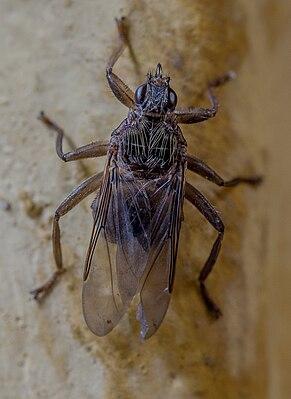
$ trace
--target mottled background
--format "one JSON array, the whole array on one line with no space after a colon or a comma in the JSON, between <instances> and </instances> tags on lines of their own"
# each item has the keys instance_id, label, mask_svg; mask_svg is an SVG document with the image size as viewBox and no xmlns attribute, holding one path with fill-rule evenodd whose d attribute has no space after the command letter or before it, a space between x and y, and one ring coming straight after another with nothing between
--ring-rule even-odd
<instances>
[{"instance_id":1,"label":"mottled background","mask_svg":"<svg viewBox=\"0 0 291 399\"><path fill-rule=\"evenodd\" d=\"M253 2L238 0L171 0L163 3L150 0L83 0L0 0L0 163L0 223L1 261L0 302L1 319L0 342L0 396L4 399L24 398L77 399L191 398L220 399L286 399L291 396L290 372L291 296L290 172L291 166L289 129L291 3L287 0L260 0ZM127 49L115 70L133 89L143 81L148 70L160 62L172 78L172 86L179 95L179 106L207 105L203 92L207 81L231 69L238 73L237 79L217 91L221 106L216 118L206 123L183 128L190 152L202 158L227 178L240 174L260 173L265 176L265 184L256 190L246 186L222 190L192 175L189 180L203 191L219 211L226 227L223 249L216 268L207 284L223 311L224 317L214 322L208 315L198 293L196 279L215 238L215 232L190 204L185 204L175 288L170 308L162 327L152 339L144 343L139 341L139 326L135 319L136 300L129 313L109 336L99 339L89 332L82 318L80 293L82 266L92 224L89 199L62 220L64 254L68 272L50 297L39 306L30 298L29 291L49 276L54 267L50 238L52 214L63 198L89 174L101 169L105 159L77 163L63 164L54 152L54 137L35 118L42 108L62 126L78 146L96 140L105 140L128 112L111 94L105 78L105 66L117 39L114 17L127 15L130 22L131 57Z\"/></svg>"}]
</instances>

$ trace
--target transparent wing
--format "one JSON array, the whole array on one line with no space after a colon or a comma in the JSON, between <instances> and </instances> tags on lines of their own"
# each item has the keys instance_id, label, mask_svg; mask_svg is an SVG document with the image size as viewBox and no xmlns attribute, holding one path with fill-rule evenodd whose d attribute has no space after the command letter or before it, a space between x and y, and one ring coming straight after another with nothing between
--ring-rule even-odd
<instances>
[{"instance_id":1,"label":"transparent wing","mask_svg":"<svg viewBox=\"0 0 291 399\"><path fill-rule=\"evenodd\" d=\"M84 273L83 296L83 311L86 322L91 331L98 336L103 336L110 332L119 321L126 311L139 286L147 264L148 253L150 248L150 204L142 181L136 181L130 172L119 170L112 155L109 155L100 192L93 204L94 225L87 255Z\"/></svg>"},{"instance_id":2,"label":"transparent wing","mask_svg":"<svg viewBox=\"0 0 291 399\"><path fill-rule=\"evenodd\" d=\"M147 274L140 292L140 303L138 308L137 317L141 324L141 338L146 339L152 336L159 327L166 313L169 303L174 280L175 268L182 212L184 183L184 169L182 166L165 180L160 182L160 186L151 197L152 205L152 225L151 232L152 240L151 249L148 260L147 270Z\"/></svg>"}]
</instances>

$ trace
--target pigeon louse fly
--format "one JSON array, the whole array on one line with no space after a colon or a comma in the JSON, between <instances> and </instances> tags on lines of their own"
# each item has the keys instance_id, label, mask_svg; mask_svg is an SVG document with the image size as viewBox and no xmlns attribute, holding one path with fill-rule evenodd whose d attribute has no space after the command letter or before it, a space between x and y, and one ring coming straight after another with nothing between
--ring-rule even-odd
<instances>
[{"instance_id":1,"label":"pigeon louse fly","mask_svg":"<svg viewBox=\"0 0 291 399\"><path fill-rule=\"evenodd\" d=\"M66 153L62 151L63 130L42 112L39 118L46 126L57 132L56 153L64 162L107 155L104 172L96 174L77 187L61 204L55 212L52 237L56 271L48 282L32 292L35 299L40 299L50 291L64 272L60 239L59 220L83 199L93 192L98 192L92 206L94 224L85 263L83 278L83 307L84 317L89 328L95 335L104 336L110 332L126 312L134 296L140 294L137 317L141 325L141 339L147 339L157 331L167 311L173 287L184 196L197 208L218 233L207 260L199 276L199 284L202 296L210 312L217 318L221 315L220 309L211 298L205 286L205 281L215 265L221 246L224 232L224 225L216 210L200 192L185 180L186 168L221 187L232 187L242 183L256 185L261 182L261 177L239 177L226 181L201 160L187 153L187 144L178 125L199 123L215 116L219 104L212 90L225 83L233 76L229 73L210 82L207 88L207 94L211 104L211 108L176 109L177 95L170 86L170 76L163 76L162 68L159 63L154 74L148 73L146 81L133 93L113 71L113 67L128 43L127 19L122 18L117 21L119 43L107 65L106 74L109 85L116 98L129 109L128 117L113 131L109 142L94 142Z\"/></svg>"}]
</instances>

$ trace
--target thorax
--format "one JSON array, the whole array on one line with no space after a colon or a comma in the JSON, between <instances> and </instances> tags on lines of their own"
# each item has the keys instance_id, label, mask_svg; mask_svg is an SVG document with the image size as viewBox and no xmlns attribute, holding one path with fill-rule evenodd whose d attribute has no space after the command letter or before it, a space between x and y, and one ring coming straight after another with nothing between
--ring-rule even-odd
<instances>
[{"instance_id":1,"label":"thorax","mask_svg":"<svg viewBox=\"0 0 291 399\"><path fill-rule=\"evenodd\" d=\"M149 173L157 173L165 171L171 168L174 163L181 161L184 156L186 144L185 140L180 129L177 125L174 117L158 117L146 116L138 112L131 110L127 118L121 126L118 133L118 158L124 165L133 171L137 171Z\"/></svg>"}]
</instances>

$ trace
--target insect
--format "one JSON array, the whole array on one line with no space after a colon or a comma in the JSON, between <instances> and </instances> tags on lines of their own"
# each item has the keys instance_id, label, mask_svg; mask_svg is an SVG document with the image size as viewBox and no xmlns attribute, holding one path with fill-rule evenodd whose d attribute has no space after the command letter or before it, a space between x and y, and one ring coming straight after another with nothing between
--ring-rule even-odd
<instances>
[{"instance_id":1,"label":"insect","mask_svg":"<svg viewBox=\"0 0 291 399\"><path fill-rule=\"evenodd\" d=\"M98 336L105 336L115 327L126 312L134 296L140 294L137 316L141 326L141 339L147 339L157 331L167 311L173 287L184 196L198 209L217 232L217 236L207 260L199 276L199 284L202 296L210 312L217 318L221 315L220 309L211 298L205 285L205 281L215 265L221 246L225 226L214 208L200 192L185 180L186 168L222 187L231 187L241 183L256 185L261 182L261 177L240 177L226 181L202 161L187 153L185 140L178 124L191 124L204 121L215 116L219 105L212 89L223 84L231 78L230 73L209 83L207 93L211 104L211 108L176 109L177 95L170 86L170 78L162 74L162 68L159 63L154 74L148 73L146 82L137 88L134 94L113 71L113 67L127 45L128 39L127 20L123 18L117 20L119 43L108 62L106 72L108 83L116 98L129 109L128 117L112 132L110 142L94 142L66 153L62 151L63 130L42 112L39 118L46 126L57 132L56 153L64 162L107 155L104 172L97 174L85 181L70 194L57 209L54 217L52 239L56 270L49 282L31 292L35 299L40 299L50 291L64 272L61 249L59 220L90 193L98 192L92 206L94 223L84 268L82 297L84 318L90 330Z\"/></svg>"}]
</instances>

